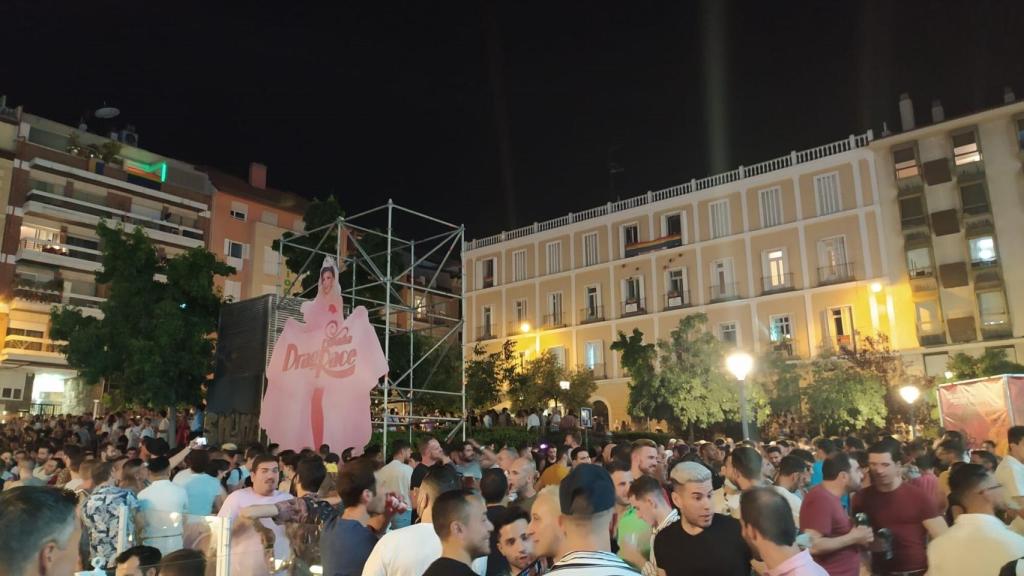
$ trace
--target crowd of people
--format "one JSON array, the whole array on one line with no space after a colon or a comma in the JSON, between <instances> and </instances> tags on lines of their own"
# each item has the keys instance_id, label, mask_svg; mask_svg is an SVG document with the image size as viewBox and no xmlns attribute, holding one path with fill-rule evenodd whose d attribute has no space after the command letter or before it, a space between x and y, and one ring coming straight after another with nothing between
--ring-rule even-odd
<instances>
[{"instance_id":1,"label":"crowd of people","mask_svg":"<svg viewBox=\"0 0 1024 576\"><path fill-rule=\"evenodd\" d=\"M201 409L189 418L190 435L168 441L167 413L115 414L98 421L88 417L20 417L6 421L0 443L0 526L0 574L70 574L95 567L116 574L204 575L216 571L218 534L211 516L230 519L230 574L309 574L381 576L460 575L588 575L831 576L1008 575L1024 568L1024 427L1009 428L1006 455L998 456L991 442L970 450L962 434L950 430L934 441L902 441L891 436L733 441L722 436L694 443L645 439L584 446L572 426L531 446L492 446L468 440L445 446L435 437L423 436L416 447L401 439L390 443L386 456L378 446L335 454L327 445L295 451L257 444L207 446L202 435Z\"/></svg>"}]
</instances>

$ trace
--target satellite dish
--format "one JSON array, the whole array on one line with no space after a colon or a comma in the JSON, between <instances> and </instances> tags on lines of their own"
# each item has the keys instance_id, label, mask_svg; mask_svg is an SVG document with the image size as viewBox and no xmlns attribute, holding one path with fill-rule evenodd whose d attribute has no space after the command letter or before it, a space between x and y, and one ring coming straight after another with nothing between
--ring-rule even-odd
<instances>
[{"instance_id":1,"label":"satellite dish","mask_svg":"<svg viewBox=\"0 0 1024 576\"><path fill-rule=\"evenodd\" d=\"M95 111L95 117L102 119L110 119L118 116L120 112L118 108L109 106L103 106Z\"/></svg>"}]
</instances>

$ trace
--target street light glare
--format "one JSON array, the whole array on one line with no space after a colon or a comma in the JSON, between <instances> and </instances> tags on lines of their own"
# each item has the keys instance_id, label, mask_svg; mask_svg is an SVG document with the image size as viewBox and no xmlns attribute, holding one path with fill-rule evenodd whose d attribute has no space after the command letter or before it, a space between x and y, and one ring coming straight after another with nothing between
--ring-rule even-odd
<instances>
[{"instance_id":1,"label":"street light glare","mask_svg":"<svg viewBox=\"0 0 1024 576\"><path fill-rule=\"evenodd\" d=\"M748 354L744 352L734 352L727 357L726 362L727 370L738 380L744 380L753 368L753 358Z\"/></svg>"},{"instance_id":2,"label":"street light glare","mask_svg":"<svg viewBox=\"0 0 1024 576\"><path fill-rule=\"evenodd\" d=\"M870 288L873 293L877 293L881 292L882 288L882 284L878 282L875 282L871 283Z\"/></svg>"},{"instance_id":3,"label":"street light glare","mask_svg":"<svg viewBox=\"0 0 1024 576\"><path fill-rule=\"evenodd\" d=\"M918 387L911 385L900 387L899 392L903 400L909 404L912 404L916 402L920 396L920 390Z\"/></svg>"},{"instance_id":4,"label":"street light glare","mask_svg":"<svg viewBox=\"0 0 1024 576\"><path fill-rule=\"evenodd\" d=\"M523 322L520 326L520 330L522 333L526 333L530 332L531 326L529 322Z\"/></svg>"},{"instance_id":5,"label":"street light glare","mask_svg":"<svg viewBox=\"0 0 1024 576\"><path fill-rule=\"evenodd\" d=\"M559 384L561 389L564 390L569 390L571 385L570 381L565 380L561 380Z\"/></svg>"}]
</instances>

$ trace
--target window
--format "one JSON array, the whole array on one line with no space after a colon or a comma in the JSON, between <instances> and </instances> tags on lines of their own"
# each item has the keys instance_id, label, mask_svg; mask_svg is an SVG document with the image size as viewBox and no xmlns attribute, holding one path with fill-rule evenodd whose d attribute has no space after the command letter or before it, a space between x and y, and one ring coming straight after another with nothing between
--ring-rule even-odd
<instances>
[{"instance_id":1,"label":"window","mask_svg":"<svg viewBox=\"0 0 1024 576\"><path fill-rule=\"evenodd\" d=\"M223 295L225 301L238 302L241 298L241 282L230 280L226 280L224 286Z\"/></svg>"},{"instance_id":2,"label":"window","mask_svg":"<svg viewBox=\"0 0 1024 576\"><path fill-rule=\"evenodd\" d=\"M564 346L556 346L548 349L548 351L554 358L558 366L562 367L566 367L566 350Z\"/></svg>"},{"instance_id":3,"label":"window","mask_svg":"<svg viewBox=\"0 0 1024 576\"><path fill-rule=\"evenodd\" d=\"M230 212L230 216L234 219L240 221L246 221L247 217L248 209L247 205L239 202L232 201Z\"/></svg>"},{"instance_id":4,"label":"window","mask_svg":"<svg viewBox=\"0 0 1024 576\"><path fill-rule=\"evenodd\" d=\"M943 328L939 311L939 304L937 300L924 300L915 303L915 316L917 324L917 328L919 336L925 336L939 334L943 332Z\"/></svg>"},{"instance_id":5,"label":"window","mask_svg":"<svg viewBox=\"0 0 1024 576\"><path fill-rule=\"evenodd\" d=\"M907 260L908 272L911 278L933 275L930 249L927 247L920 247L911 249L907 251Z\"/></svg>"},{"instance_id":6,"label":"window","mask_svg":"<svg viewBox=\"0 0 1024 576\"><path fill-rule=\"evenodd\" d=\"M546 244L546 251L547 259L546 263L547 269L547 274L555 274L561 272L560 260L561 250L561 241L555 241Z\"/></svg>"},{"instance_id":7,"label":"window","mask_svg":"<svg viewBox=\"0 0 1024 576\"><path fill-rule=\"evenodd\" d=\"M519 330L519 325L528 320L527 301L526 299L519 299L514 302L515 319L517 323L516 330Z\"/></svg>"},{"instance_id":8,"label":"window","mask_svg":"<svg viewBox=\"0 0 1024 576\"><path fill-rule=\"evenodd\" d=\"M1006 326L1009 320L1005 297L1002 290L978 293L978 298L982 329L984 330L993 328Z\"/></svg>"},{"instance_id":9,"label":"window","mask_svg":"<svg viewBox=\"0 0 1024 576\"><path fill-rule=\"evenodd\" d=\"M584 312L587 321L594 321L602 318L600 306L600 295L599 286L595 285L587 286L585 290L585 301L586 307Z\"/></svg>"},{"instance_id":10,"label":"window","mask_svg":"<svg viewBox=\"0 0 1024 576\"><path fill-rule=\"evenodd\" d=\"M844 235L824 239L818 242L819 270L819 281L824 282L834 282L849 279L852 275L851 267L847 260Z\"/></svg>"},{"instance_id":11,"label":"window","mask_svg":"<svg viewBox=\"0 0 1024 576\"><path fill-rule=\"evenodd\" d=\"M783 218L781 198L781 189L777 187L759 190L759 200L762 228L777 226L783 223Z\"/></svg>"},{"instance_id":12,"label":"window","mask_svg":"<svg viewBox=\"0 0 1024 576\"><path fill-rule=\"evenodd\" d=\"M850 350L854 350L852 311L852 307L847 306L829 308L825 313L825 320L823 328L826 335L826 341L830 342L833 348Z\"/></svg>"},{"instance_id":13,"label":"window","mask_svg":"<svg viewBox=\"0 0 1024 576\"><path fill-rule=\"evenodd\" d=\"M718 259L711 263L711 301L717 301L735 297L736 293L736 288L734 278L733 267L731 258Z\"/></svg>"},{"instance_id":14,"label":"window","mask_svg":"<svg viewBox=\"0 0 1024 576\"><path fill-rule=\"evenodd\" d=\"M815 176L814 183L817 211L817 215L821 216L841 211L840 193L839 189L838 172L831 173Z\"/></svg>"},{"instance_id":15,"label":"window","mask_svg":"<svg viewBox=\"0 0 1024 576\"><path fill-rule=\"evenodd\" d=\"M489 258L478 262L478 266L479 288L490 288L496 285L496 279L495 275L496 269L496 258Z\"/></svg>"},{"instance_id":16,"label":"window","mask_svg":"<svg viewBox=\"0 0 1024 576\"><path fill-rule=\"evenodd\" d=\"M264 246L264 258L263 265L264 273L270 275L277 275L279 272L279 256L278 252L274 250L272 246Z\"/></svg>"},{"instance_id":17,"label":"window","mask_svg":"<svg viewBox=\"0 0 1024 576\"><path fill-rule=\"evenodd\" d=\"M240 243L229 240L226 240L225 254L229 258L233 258L244 259L244 245Z\"/></svg>"},{"instance_id":18,"label":"window","mask_svg":"<svg viewBox=\"0 0 1024 576\"><path fill-rule=\"evenodd\" d=\"M682 243L686 243L685 235L683 232L683 223L681 213L674 213L670 214L662 215L662 224L663 236L679 236Z\"/></svg>"},{"instance_id":19,"label":"window","mask_svg":"<svg viewBox=\"0 0 1024 576\"><path fill-rule=\"evenodd\" d=\"M919 194L898 199L899 205L902 229L925 225L927 221L923 195Z\"/></svg>"},{"instance_id":20,"label":"window","mask_svg":"<svg viewBox=\"0 0 1024 576\"><path fill-rule=\"evenodd\" d=\"M602 363L602 356L603 342L599 340L597 341L589 341L584 343L584 366L589 369L593 370L597 366Z\"/></svg>"},{"instance_id":21,"label":"window","mask_svg":"<svg viewBox=\"0 0 1024 576\"><path fill-rule=\"evenodd\" d=\"M526 250L518 250L513 253L513 281L522 281L528 279L527 270L527 255Z\"/></svg>"},{"instance_id":22,"label":"window","mask_svg":"<svg viewBox=\"0 0 1024 576\"><path fill-rule=\"evenodd\" d=\"M492 328L492 308L489 306L483 306L481 315L482 319L481 332L483 337L489 337L493 335Z\"/></svg>"},{"instance_id":23,"label":"window","mask_svg":"<svg viewBox=\"0 0 1024 576\"><path fill-rule=\"evenodd\" d=\"M971 261L974 265L991 263L997 261L997 255L993 237L987 235L971 238L969 240L969 245Z\"/></svg>"},{"instance_id":24,"label":"window","mask_svg":"<svg viewBox=\"0 0 1024 576\"><path fill-rule=\"evenodd\" d=\"M2 389L2 393L0 393L0 398L7 399L11 399L12 397L13 389L11 388L6 388L6 387Z\"/></svg>"},{"instance_id":25,"label":"window","mask_svg":"<svg viewBox=\"0 0 1024 576\"><path fill-rule=\"evenodd\" d=\"M774 315L770 317L770 326L769 333L770 341L774 343L782 343L792 339L791 319L789 315Z\"/></svg>"},{"instance_id":26,"label":"window","mask_svg":"<svg viewBox=\"0 0 1024 576\"><path fill-rule=\"evenodd\" d=\"M954 161L956 166L982 161L982 156L978 145L976 132L973 129L968 131L952 135Z\"/></svg>"},{"instance_id":27,"label":"window","mask_svg":"<svg viewBox=\"0 0 1024 576\"><path fill-rule=\"evenodd\" d=\"M722 342L733 345L738 345L738 330L735 322L727 322L719 324L719 335Z\"/></svg>"},{"instance_id":28,"label":"window","mask_svg":"<svg viewBox=\"0 0 1024 576\"><path fill-rule=\"evenodd\" d=\"M274 226L278 226L278 215L276 212L268 211L263 211L261 214L261 222Z\"/></svg>"},{"instance_id":29,"label":"window","mask_svg":"<svg viewBox=\"0 0 1024 576\"><path fill-rule=\"evenodd\" d=\"M626 302L634 302L642 299L642 279L639 277L630 277L623 280L623 294Z\"/></svg>"},{"instance_id":30,"label":"window","mask_svg":"<svg viewBox=\"0 0 1024 576\"><path fill-rule=\"evenodd\" d=\"M920 169L916 155L916 149L912 146L893 150L893 160L897 180L909 178L918 177L920 173Z\"/></svg>"},{"instance_id":31,"label":"window","mask_svg":"<svg viewBox=\"0 0 1024 576\"><path fill-rule=\"evenodd\" d=\"M626 257L626 247L639 243L639 225L635 223L622 225L621 229L622 251L622 257Z\"/></svg>"},{"instance_id":32,"label":"window","mask_svg":"<svg viewBox=\"0 0 1024 576\"><path fill-rule=\"evenodd\" d=\"M731 233L730 226L729 202L726 198L709 204L710 221L710 230L711 238L719 238L727 236Z\"/></svg>"},{"instance_id":33,"label":"window","mask_svg":"<svg viewBox=\"0 0 1024 576\"><path fill-rule=\"evenodd\" d=\"M550 326L557 327L563 325L562 318L562 292L553 292L548 294L548 318L546 323Z\"/></svg>"},{"instance_id":34,"label":"window","mask_svg":"<svg viewBox=\"0 0 1024 576\"><path fill-rule=\"evenodd\" d=\"M682 306L688 303L689 299L687 285L686 268L678 268L669 270L666 275L666 295L667 299L666 304L669 307L675 307Z\"/></svg>"},{"instance_id":35,"label":"window","mask_svg":"<svg viewBox=\"0 0 1024 576\"><path fill-rule=\"evenodd\" d=\"M960 187L960 194L962 211L966 214L983 214L989 212L989 204L986 190L983 182L974 182L976 183L967 184Z\"/></svg>"},{"instance_id":36,"label":"window","mask_svg":"<svg viewBox=\"0 0 1024 576\"><path fill-rule=\"evenodd\" d=\"M763 252L764 284L764 291L778 290L790 286L789 277L786 271L786 254L784 249L774 249Z\"/></svg>"},{"instance_id":37,"label":"window","mask_svg":"<svg viewBox=\"0 0 1024 576\"><path fill-rule=\"evenodd\" d=\"M583 250L584 266L591 266L599 263L598 240L598 234L596 232L583 235Z\"/></svg>"}]
</instances>

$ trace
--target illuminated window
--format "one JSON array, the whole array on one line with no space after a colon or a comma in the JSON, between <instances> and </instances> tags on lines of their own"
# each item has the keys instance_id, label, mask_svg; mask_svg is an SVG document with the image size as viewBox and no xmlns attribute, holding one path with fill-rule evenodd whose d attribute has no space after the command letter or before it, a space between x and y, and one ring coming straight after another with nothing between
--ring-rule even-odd
<instances>
[{"instance_id":1,"label":"illuminated window","mask_svg":"<svg viewBox=\"0 0 1024 576\"><path fill-rule=\"evenodd\" d=\"M956 165L959 166L975 162L981 161L982 157L977 140L977 133L973 130L952 135L954 159Z\"/></svg>"},{"instance_id":2,"label":"illuminated window","mask_svg":"<svg viewBox=\"0 0 1024 576\"><path fill-rule=\"evenodd\" d=\"M970 253L972 263L980 263L993 262L997 259L997 255L993 237L991 236L981 236L969 239Z\"/></svg>"}]
</instances>

